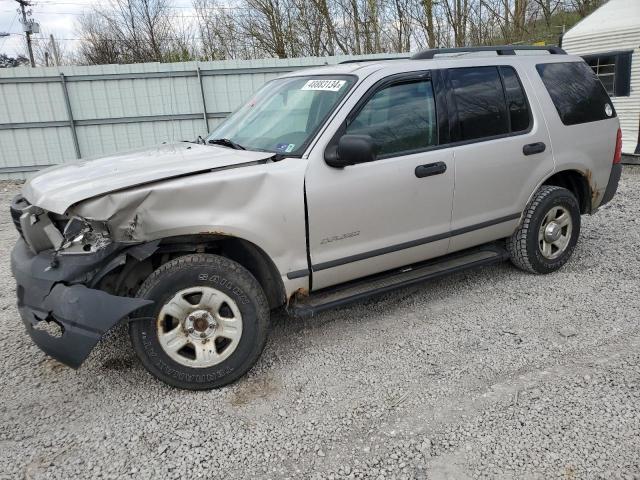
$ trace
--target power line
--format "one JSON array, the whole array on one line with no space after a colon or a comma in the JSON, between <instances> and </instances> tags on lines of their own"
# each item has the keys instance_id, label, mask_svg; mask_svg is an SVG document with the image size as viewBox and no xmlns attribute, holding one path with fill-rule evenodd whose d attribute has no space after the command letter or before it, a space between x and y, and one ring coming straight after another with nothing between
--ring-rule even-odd
<instances>
[{"instance_id":1,"label":"power line","mask_svg":"<svg viewBox=\"0 0 640 480\"><path fill-rule=\"evenodd\" d=\"M82 16L86 14L86 12L53 12L33 11L40 16L55 15L63 15ZM198 15L176 14L167 14L166 17L171 18L177 19L184 18L202 18ZM251 11L251 9L245 8L230 8L229 11ZM0 12L9 12L8 10L4 11L0 10Z\"/></svg>"},{"instance_id":2,"label":"power line","mask_svg":"<svg viewBox=\"0 0 640 480\"><path fill-rule=\"evenodd\" d=\"M61 2L56 0L52 0L48 1L39 0L38 5L48 6L61 5L83 6L90 7L96 6L96 1L88 0L88 3L79 2ZM245 9L248 7L239 7L211 5L212 6L204 5L198 7L198 9L213 10L238 9ZM178 5L172 5L168 6L163 7L167 9L184 10L195 10L194 6ZM103 4L98 3L98 5L107 7L111 6L107 3L107 4L101 3Z\"/></svg>"},{"instance_id":3,"label":"power line","mask_svg":"<svg viewBox=\"0 0 640 480\"><path fill-rule=\"evenodd\" d=\"M11 30L16 19L17 19L18 13L16 12L12 20L9 25L8 29L5 31L10 34L8 35L2 39L2 43L0 45L1 49L2 47L3 49L6 42L10 37L11 34L10 31Z\"/></svg>"},{"instance_id":4,"label":"power line","mask_svg":"<svg viewBox=\"0 0 640 480\"><path fill-rule=\"evenodd\" d=\"M16 10L14 10L15 13L13 17L12 18L11 22L9 23L9 27L5 30L3 31L10 31L17 17L18 13L18 11Z\"/></svg>"},{"instance_id":5,"label":"power line","mask_svg":"<svg viewBox=\"0 0 640 480\"><path fill-rule=\"evenodd\" d=\"M56 37L55 41L80 41L87 40L86 38L78 37L64 38L60 38ZM108 38L100 37L99 40L102 41L102 40L114 42L120 41L123 39L112 38ZM188 37L187 40L206 40L206 37ZM34 37L33 40L36 41L48 41L48 39L43 37ZM170 40L183 40L183 37L165 37L165 39ZM11 34L14 35L19 35L17 34Z\"/></svg>"},{"instance_id":6,"label":"power line","mask_svg":"<svg viewBox=\"0 0 640 480\"><path fill-rule=\"evenodd\" d=\"M55 11L37 10L33 10L33 12L42 15L72 15L79 16L84 14L84 12L78 11ZM216 7L203 7L202 10L215 11L243 11L252 10L252 8L248 7L214 6ZM190 10L197 11L193 7L179 6L165 7L172 10L176 9L183 10ZM84 4L81 6L89 8L94 6L93 4ZM13 10L0 10L0 12L7 13L11 12ZM182 14L174 14L173 16L179 17L186 16ZM45 5L58 5L62 3L58 2L55 4L42 4ZM197 15L193 16L197 18Z\"/></svg>"}]
</instances>

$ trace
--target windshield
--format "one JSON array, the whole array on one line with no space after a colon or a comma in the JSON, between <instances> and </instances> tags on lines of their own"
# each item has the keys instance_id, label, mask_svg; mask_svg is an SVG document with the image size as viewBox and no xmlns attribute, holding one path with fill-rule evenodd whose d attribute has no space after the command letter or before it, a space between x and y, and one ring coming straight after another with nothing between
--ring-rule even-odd
<instances>
[{"instance_id":1,"label":"windshield","mask_svg":"<svg viewBox=\"0 0 640 480\"><path fill-rule=\"evenodd\" d=\"M249 150L260 150L291 155L301 155L310 140L331 112L356 80L351 76L335 75L325 76L291 77L274 80L263 86L247 103L234 113L207 137L207 142L221 144L228 146L235 144Z\"/></svg>"}]
</instances>

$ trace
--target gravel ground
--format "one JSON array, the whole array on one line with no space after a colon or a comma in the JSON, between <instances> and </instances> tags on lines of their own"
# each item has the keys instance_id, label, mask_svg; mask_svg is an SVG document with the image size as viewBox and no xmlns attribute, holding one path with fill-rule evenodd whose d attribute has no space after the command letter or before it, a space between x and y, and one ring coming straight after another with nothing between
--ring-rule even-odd
<instances>
[{"instance_id":1,"label":"gravel ground","mask_svg":"<svg viewBox=\"0 0 640 480\"><path fill-rule=\"evenodd\" d=\"M16 311L8 253L16 238L6 207L17 186L0 184L0 247L5 253L0 269L0 313L4 334L0 340L1 377L0 402L0 478L325 478L422 478L426 479L511 478L599 478L640 479L640 247L640 167L626 167L617 197L594 216L583 217L582 237L570 263L554 275L540 276L525 274L506 264L461 274L302 321L278 317L264 355L249 375L223 390L200 393L180 391L164 386L148 375L134 355L124 328L118 329L99 345L82 368L75 372L50 359L30 343Z\"/></svg>"}]
</instances>

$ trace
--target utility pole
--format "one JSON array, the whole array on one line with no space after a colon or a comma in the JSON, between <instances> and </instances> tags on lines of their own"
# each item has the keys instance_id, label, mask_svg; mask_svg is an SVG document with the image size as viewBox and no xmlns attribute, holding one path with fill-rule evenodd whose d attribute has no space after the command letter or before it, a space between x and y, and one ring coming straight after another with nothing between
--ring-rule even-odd
<instances>
[{"instance_id":1,"label":"utility pole","mask_svg":"<svg viewBox=\"0 0 640 480\"><path fill-rule=\"evenodd\" d=\"M27 20L27 13L25 7L32 5L26 0L15 0L20 6L22 17L23 30L25 32L28 51L31 67L35 67L35 63L33 53L32 45L31 36L33 32L33 22Z\"/></svg>"},{"instance_id":2,"label":"utility pole","mask_svg":"<svg viewBox=\"0 0 640 480\"><path fill-rule=\"evenodd\" d=\"M50 34L50 39L51 47L55 64L55 66L59 66L60 63L58 50L57 45L55 41L54 36L53 34Z\"/></svg>"},{"instance_id":3,"label":"utility pole","mask_svg":"<svg viewBox=\"0 0 640 480\"><path fill-rule=\"evenodd\" d=\"M563 38L566 32L566 24L561 25L553 26L555 28L561 28L562 30L562 31L558 38L558 42L557 42L559 47L562 47Z\"/></svg>"}]
</instances>

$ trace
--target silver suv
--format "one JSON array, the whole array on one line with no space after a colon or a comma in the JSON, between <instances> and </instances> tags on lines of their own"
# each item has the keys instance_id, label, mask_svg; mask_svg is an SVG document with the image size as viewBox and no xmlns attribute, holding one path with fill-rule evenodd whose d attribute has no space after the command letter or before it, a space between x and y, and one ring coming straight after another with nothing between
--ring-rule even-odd
<instances>
[{"instance_id":1,"label":"silver suv","mask_svg":"<svg viewBox=\"0 0 640 480\"><path fill-rule=\"evenodd\" d=\"M271 311L283 307L291 314L311 316L325 309L438 276L507 259L529 273L550 273L567 263L579 238L581 215L594 212L614 196L620 176L621 133L614 108L601 84L585 62L556 48L496 47L422 51L410 59L356 62L295 72L269 82L204 140L175 143L89 161L66 164L43 171L30 180L10 208L21 237L12 252L12 270L17 281L18 308L31 338L49 355L77 369L104 333L126 318L132 343L144 366L155 376L173 386L190 389L216 388L240 378L256 362L266 342Z\"/></svg>"}]
</instances>

